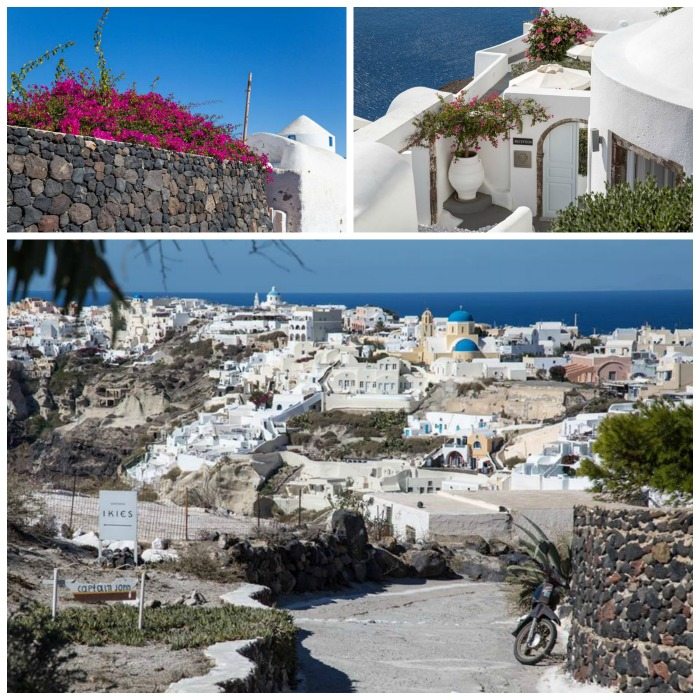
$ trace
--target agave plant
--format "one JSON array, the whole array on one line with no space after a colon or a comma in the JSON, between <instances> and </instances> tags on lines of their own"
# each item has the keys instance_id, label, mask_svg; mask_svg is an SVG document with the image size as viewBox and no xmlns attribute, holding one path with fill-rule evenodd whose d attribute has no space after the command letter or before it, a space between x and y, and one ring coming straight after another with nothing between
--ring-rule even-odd
<instances>
[{"instance_id":1,"label":"agave plant","mask_svg":"<svg viewBox=\"0 0 700 700\"><path fill-rule=\"evenodd\" d=\"M568 544L557 547L542 530L539 526L526 516L522 516L530 525L532 530L517 524L515 526L527 536L519 538L520 551L530 559L522 564L508 565L507 570L507 581L519 585L518 598L518 607L523 608L529 607L533 592L547 577L548 572L554 572L567 584L571 578L571 548Z\"/></svg>"}]
</instances>

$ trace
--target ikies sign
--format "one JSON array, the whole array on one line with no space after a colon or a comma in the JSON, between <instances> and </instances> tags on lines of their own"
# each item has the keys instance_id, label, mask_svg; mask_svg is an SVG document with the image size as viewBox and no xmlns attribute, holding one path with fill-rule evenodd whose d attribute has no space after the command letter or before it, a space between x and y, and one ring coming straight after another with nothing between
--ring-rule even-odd
<instances>
[{"instance_id":1,"label":"ikies sign","mask_svg":"<svg viewBox=\"0 0 700 700\"><path fill-rule=\"evenodd\" d=\"M99 536L101 540L137 540L137 491L99 491L99 516L98 520Z\"/></svg>"},{"instance_id":2,"label":"ikies sign","mask_svg":"<svg viewBox=\"0 0 700 700\"><path fill-rule=\"evenodd\" d=\"M513 140L513 144L516 145L532 146L533 144L533 139L531 138L519 137L514 137Z\"/></svg>"}]
</instances>

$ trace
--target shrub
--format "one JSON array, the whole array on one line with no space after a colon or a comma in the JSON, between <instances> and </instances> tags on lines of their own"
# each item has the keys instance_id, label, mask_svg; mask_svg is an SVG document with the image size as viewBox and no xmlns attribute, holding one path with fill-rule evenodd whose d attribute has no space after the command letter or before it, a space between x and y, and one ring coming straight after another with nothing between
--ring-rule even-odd
<instances>
[{"instance_id":1,"label":"shrub","mask_svg":"<svg viewBox=\"0 0 700 700\"><path fill-rule=\"evenodd\" d=\"M549 375L552 380L561 382L565 381L566 375L566 370L564 366L558 365L553 365L549 370Z\"/></svg>"},{"instance_id":2,"label":"shrub","mask_svg":"<svg viewBox=\"0 0 700 700\"><path fill-rule=\"evenodd\" d=\"M546 579L549 572L554 572L568 585L572 575L571 543L563 543L558 546L551 541L535 522L523 515L523 519L527 522L527 527L518 524L514 526L526 536L518 539L520 551L530 558L523 563L507 566L507 581L518 586L517 606L521 609L529 609L534 590Z\"/></svg>"},{"instance_id":3,"label":"shrub","mask_svg":"<svg viewBox=\"0 0 700 700\"><path fill-rule=\"evenodd\" d=\"M529 59L548 61L557 61L566 57L566 52L577 43L582 43L593 34L590 29L579 19L564 15L559 15L543 7L539 16L533 20L532 25L524 42L528 44L525 56Z\"/></svg>"},{"instance_id":4,"label":"shrub","mask_svg":"<svg viewBox=\"0 0 700 700\"><path fill-rule=\"evenodd\" d=\"M692 232L693 193L692 178L684 178L674 187L659 187L653 178L649 177L646 181L638 183L633 187L625 183L608 187L607 192L583 195L558 215L551 227L552 232Z\"/></svg>"},{"instance_id":5,"label":"shrub","mask_svg":"<svg viewBox=\"0 0 700 700\"><path fill-rule=\"evenodd\" d=\"M483 384L479 382L466 382L468 383L459 384L457 391L458 396L462 397L471 395L473 393L478 394L485 388Z\"/></svg>"},{"instance_id":6,"label":"shrub","mask_svg":"<svg viewBox=\"0 0 700 700\"><path fill-rule=\"evenodd\" d=\"M168 561L156 565L161 569L194 576L202 580L226 583L237 582L243 579L242 575L237 567L224 564L212 556L213 552L208 549L205 544L193 543L178 553L178 560Z\"/></svg>"},{"instance_id":7,"label":"shrub","mask_svg":"<svg viewBox=\"0 0 700 700\"><path fill-rule=\"evenodd\" d=\"M70 643L70 639L58 621L52 621L49 609L34 603L24 606L9 616L7 623L7 691L15 693L39 693L68 692L73 673L67 673L63 666L69 660L74 657L75 653L63 651L65 647Z\"/></svg>"},{"instance_id":8,"label":"shrub","mask_svg":"<svg viewBox=\"0 0 700 700\"><path fill-rule=\"evenodd\" d=\"M168 471L163 478L170 480L172 482L176 481L178 477L182 474L182 470L177 466L175 466Z\"/></svg>"},{"instance_id":9,"label":"shrub","mask_svg":"<svg viewBox=\"0 0 700 700\"><path fill-rule=\"evenodd\" d=\"M148 485L144 485L138 492L137 497L138 501L143 502L157 502L159 498L158 493L152 487Z\"/></svg>"}]
</instances>

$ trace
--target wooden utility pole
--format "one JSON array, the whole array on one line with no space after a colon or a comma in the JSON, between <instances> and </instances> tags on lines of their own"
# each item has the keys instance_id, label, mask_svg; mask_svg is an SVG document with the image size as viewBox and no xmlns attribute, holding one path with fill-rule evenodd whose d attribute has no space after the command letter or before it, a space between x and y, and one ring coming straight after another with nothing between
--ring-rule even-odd
<instances>
[{"instance_id":1,"label":"wooden utility pole","mask_svg":"<svg viewBox=\"0 0 700 700\"><path fill-rule=\"evenodd\" d=\"M248 80L247 84L246 97L244 118L243 127L243 142L247 142L248 126L249 114L250 102L252 86L252 72L249 72Z\"/></svg>"}]
</instances>

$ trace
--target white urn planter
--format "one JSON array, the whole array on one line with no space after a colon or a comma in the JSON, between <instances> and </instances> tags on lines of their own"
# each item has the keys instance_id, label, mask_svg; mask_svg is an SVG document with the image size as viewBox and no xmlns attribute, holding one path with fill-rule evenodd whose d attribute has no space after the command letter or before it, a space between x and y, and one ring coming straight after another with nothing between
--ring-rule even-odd
<instances>
[{"instance_id":1,"label":"white urn planter","mask_svg":"<svg viewBox=\"0 0 700 700\"><path fill-rule=\"evenodd\" d=\"M484 181L485 177L484 169L478 153L470 153L469 157L456 157L452 159L448 172L448 179L451 185L456 191L458 199L462 201L472 200L476 197L477 191Z\"/></svg>"}]
</instances>

